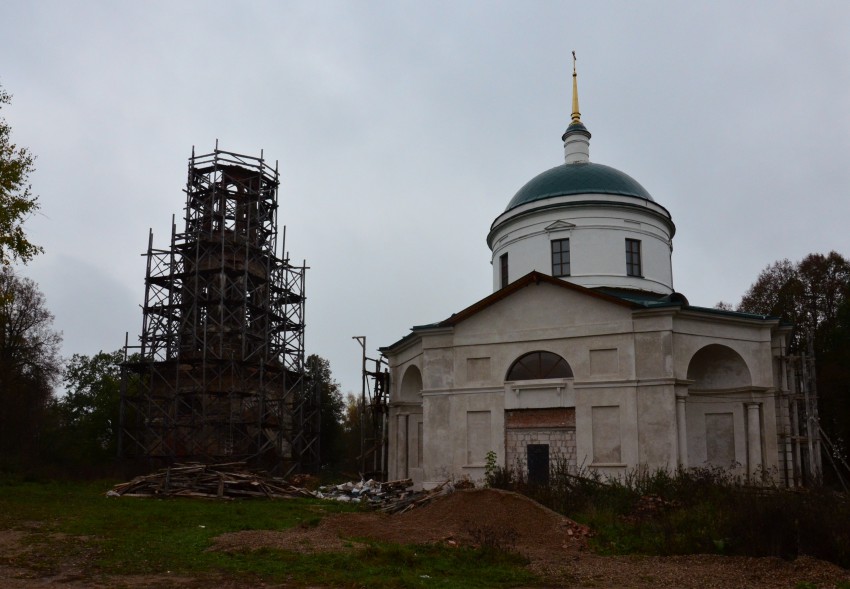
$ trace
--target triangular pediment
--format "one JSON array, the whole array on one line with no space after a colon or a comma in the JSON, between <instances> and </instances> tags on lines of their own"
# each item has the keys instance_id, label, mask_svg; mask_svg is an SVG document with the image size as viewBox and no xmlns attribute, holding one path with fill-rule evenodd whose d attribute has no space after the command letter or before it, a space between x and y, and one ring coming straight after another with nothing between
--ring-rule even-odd
<instances>
[{"instance_id":1,"label":"triangular pediment","mask_svg":"<svg viewBox=\"0 0 850 589\"><path fill-rule=\"evenodd\" d=\"M430 324L414 326L411 333L382 351L400 347L419 338L423 333L452 330L465 321L489 314L490 310L500 306L507 311L496 321L482 320L490 325L499 324L509 331L525 330L535 325L551 326L555 316L560 324L600 323L598 312L605 307L610 309L617 308L628 312L640 308L639 304L537 272L533 271L519 279L442 321ZM512 328L505 326L505 320L513 317L523 324ZM530 302L528 295L533 292L539 297L548 291L550 295ZM531 317L523 308L533 314L538 313L543 315L537 320ZM544 284L544 289L528 288ZM564 296L556 296L555 291L561 291ZM573 321L567 318L572 315L577 315ZM584 304L579 301L585 299Z\"/></svg>"},{"instance_id":2,"label":"triangular pediment","mask_svg":"<svg viewBox=\"0 0 850 589\"><path fill-rule=\"evenodd\" d=\"M566 230L574 228L576 225L562 220L558 220L549 225L550 226L545 227L545 231L549 232L561 230Z\"/></svg>"},{"instance_id":3,"label":"triangular pediment","mask_svg":"<svg viewBox=\"0 0 850 589\"><path fill-rule=\"evenodd\" d=\"M634 309L639 306L622 299L593 290L553 277L533 271L518 280L499 290L443 321L433 325L433 327L444 327L453 326L497 303L511 297L516 293L531 285L536 285L542 283L561 289L626 308Z\"/></svg>"},{"instance_id":4,"label":"triangular pediment","mask_svg":"<svg viewBox=\"0 0 850 589\"><path fill-rule=\"evenodd\" d=\"M488 305L477 305L462 312L447 321L453 328L455 343L462 342L469 343L497 338L519 340L531 337L570 337L584 332L586 326L595 326L590 330L596 333L601 329L622 330L625 324L631 324L633 308L630 304L618 299L611 299L600 296L594 291L556 279L546 280L542 278L536 281L532 280L523 287Z\"/></svg>"}]
</instances>

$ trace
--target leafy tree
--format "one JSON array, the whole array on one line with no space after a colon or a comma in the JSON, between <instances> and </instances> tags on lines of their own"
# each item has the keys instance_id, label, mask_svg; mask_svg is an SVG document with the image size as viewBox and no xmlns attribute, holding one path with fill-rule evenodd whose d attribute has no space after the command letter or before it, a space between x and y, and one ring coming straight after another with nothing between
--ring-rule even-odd
<instances>
[{"instance_id":1,"label":"leafy tree","mask_svg":"<svg viewBox=\"0 0 850 589\"><path fill-rule=\"evenodd\" d=\"M61 371L59 351L62 336L53 329L53 316L47 308L44 297L32 280L16 276L9 266L1 266L0 271L0 456L7 464L34 459L37 453L39 440L47 410L53 398L53 389Z\"/></svg>"},{"instance_id":2,"label":"leafy tree","mask_svg":"<svg viewBox=\"0 0 850 589\"><path fill-rule=\"evenodd\" d=\"M802 260L797 266L802 290L801 312L803 324L814 334L816 345L821 351L825 350L825 337L836 325L839 309L850 295L850 262L834 251L827 255L811 254Z\"/></svg>"},{"instance_id":3,"label":"leafy tree","mask_svg":"<svg viewBox=\"0 0 850 589\"><path fill-rule=\"evenodd\" d=\"M342 426L343 430L343 438L345 442L344 464L346 469L356 474L361 468L360 456L361 448L361 432L363 425L361 418L364 416L360 395L356 395L349 391L345 396L344 402L345 406Z\"/></svg>"},{"instance_id":4,"label":"leafy tree","mask_svg":"<svg viewBox=\"0 0 850 589\"><path fill-rule=\"evenodd\" d=\"M850 439L850 261L834 251L827 254L810 254L795 265L786 259L774 263L765 268L744 296L737 310L741 311L779 316L795 325L789 347L789 353L808 353L811 340L815 357L816 377L821 423L834 443L846 446Z\"/></svg>"},{"instance_id":5,"label":"leafy tree","mask_svg":"<svg viewBox=\"0 0 850 589\"><path fill-rule=\"evenodd\" d=\"M756 281L744 295L738 306L738 311L775 316L780 317L798 326L801 313L800 306L802 298L802 289L796 266L788 258L769 265L760 273Z\"/></svg>"},{"instance_id":6,"label":"leafy tree","mask_svg":"<svg viewBox=\"0 0 850 589\"><path fill-rule=\"evenodd\" d=\"M343 428L345 432L359 437L359 433L361 426L361 409L360 398L352 392L348 392L345 397L345 405L343 423Z\"/></svg>"},{"instance_id":7,"label":"leafy tree","mask_svg":"<svg viewBox=\"0 0 850 589\"><path fill-rule=\"evenodd\" d=\"M308 387L318 387L320 394L320 413L321 419L320 442L320 458L322 466L336 466L340 464L344 448L342 423L344 414L345 406L339 383L334 380L331 371L329 361L316 354L312 354L306 359L305 366L306 370L305 374Z\"/></svg>"},{"instance_id":8,"label":"leafy tree","mask_svg":"<svg viewBox=\"0 0 850 589\"><path fill-rule=\"evenodd\" d=\"M820 417L827 430L836 436L832 441L843 450L842 458L846 461L850 460L847 450L850 445L850 297L846 297L838 308L834 324L824 336L824 348L820 356L816 358L816 365L821 403Z\"/></svg>"},{"instance_id":9,"label":"leafy tree","mask_svg":"<svg viewBox=\"0 0 850 589\"><path fill-rule=\"evenodd\" d=\"M791 343L791 351L805 351L809 337L814 339L816 353L824 350L824 337L835 325L839 307L850 295L850 262L834 251L827 254L811 254L795 265L787 259L773 263L762 271L756 281L744 295L738 307L739 311L777 316L794 324L795 328Z\"/></svg>"},{"instance_id":10,"label":"leafy tree","mask_svg":"<svg viewBox=\"0 0 850 589\"><path fill-rule=\"evenodd\" d=\"M110 353L100 352L92 356L74 354L66 366L63 375L66 394L54 404L60 432L56 437L62 441L54 451L65 455L67 460L91 464L111 460L116 456L119 425L121 376L120 364L123 359L123 350L118 350Z\"/></svg>"},{"instance_id":11,"label":"leafy tree","mask_svg":"<svg viewBox=\"0 0 850 589\"><path fill-rule=\"evenodd\" d=\"M32 195L28 177L34 170L34 157L27 148L15 145L11 140L11 128L4 118L0 117L0 264L7 265L16 260L26 263L35 255L42 252L42 248L31 243L27 238L23 230L23 223L39 209L38 198ZM11 95L0 87L0 106L11 103Z\"/></svg>"}]
</instances>

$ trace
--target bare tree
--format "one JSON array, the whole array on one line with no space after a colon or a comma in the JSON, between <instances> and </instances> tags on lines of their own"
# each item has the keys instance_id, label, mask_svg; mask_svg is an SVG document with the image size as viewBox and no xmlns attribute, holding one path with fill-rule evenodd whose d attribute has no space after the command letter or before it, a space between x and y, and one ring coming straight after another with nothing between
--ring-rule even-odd
<instances>
[{"instance_id":1,"label":"bare tree","mask_svg":"<svg viewBox=\"0 0 850 589\"><path fill-rule=\"evenodd\" d=\"M16 276L9 266L1 266L0 271L0 459L7 463L34 457L46 410L53 397L53 389L61 373L59 350L62 335L53 329L53 316L47 308L44 297L32 280Z\"/></svg>"}]
</instances>

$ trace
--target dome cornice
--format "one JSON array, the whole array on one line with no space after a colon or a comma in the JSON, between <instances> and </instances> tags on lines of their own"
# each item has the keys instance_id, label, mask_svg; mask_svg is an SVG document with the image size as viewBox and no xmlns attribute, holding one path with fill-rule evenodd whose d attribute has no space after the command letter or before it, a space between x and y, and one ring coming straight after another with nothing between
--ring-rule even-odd
<instances>
[{"instance_id":1,"label":"dome cornice","mask_svg":"<svg viewBox=\"0 0 850 589\"><path fill-rule=\"evenodd\" d=\"M560 199L511 214L507 211L495 219L487 236L486 242L492 251L494 236L507 225L515 221L550 210L560 210L590 208L622 209L641 212L652 216L660 220L669 230L671 240L675 235L676 227L669 212L666 208L650 200L643 203L593 199L593 195L584 195L588 197L574 200Z\"/></svg>"}]
</instances>

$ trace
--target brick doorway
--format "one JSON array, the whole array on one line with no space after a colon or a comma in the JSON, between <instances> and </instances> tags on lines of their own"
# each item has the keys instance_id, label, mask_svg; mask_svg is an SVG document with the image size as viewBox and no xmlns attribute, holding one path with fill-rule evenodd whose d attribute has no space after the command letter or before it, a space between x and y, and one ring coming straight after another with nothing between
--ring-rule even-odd
<instances>
[{"instance_id":1,"label":"brick doorway","mask_svg":"<svg viewBox=\"0 0 850 589\"><path fill-rule=\"evenodd\" d=\"M532 476L536 479L543 477L548 481L549 471L554 464L563 464L574 471L576 467L575 408L549 408L547 409L531 409L509 410L505 411L505 435L506 457L505 467L519 471L531 481ZM543 463L543 450L540 446L545 446L545 463Z\"/></svg>"}]
</instances>

